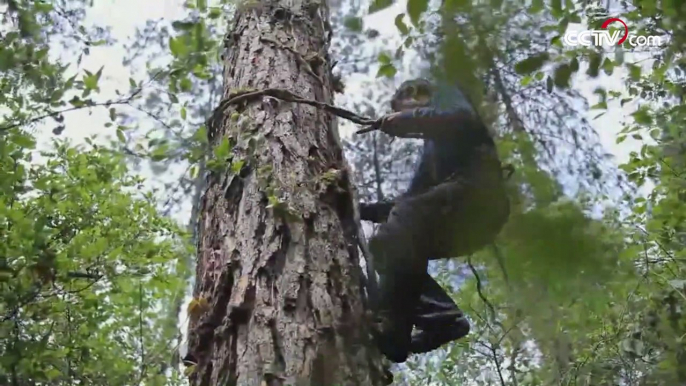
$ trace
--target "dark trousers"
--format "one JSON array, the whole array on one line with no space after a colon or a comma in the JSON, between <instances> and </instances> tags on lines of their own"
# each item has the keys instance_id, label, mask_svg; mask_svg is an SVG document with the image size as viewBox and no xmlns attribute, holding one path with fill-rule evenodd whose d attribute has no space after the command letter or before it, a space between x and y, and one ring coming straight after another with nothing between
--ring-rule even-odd
<instances>
[{"instance_id":1,"label":"dark trousers","mask_svg":"<svg viewBox=\"0 0 686 386\"><path fill-rule=\"evenodd\" d=\"M460 218L459 205L463 191L457 182L439 185L426 194L398 201L392 209L386 222L382 224L370 243L370 250L375 259L380 277L379 313L382 321L379 343L382 352L393 362L404 362L411 352L418 353L430 351L448 342L465 336L469 330L469 325L461 311L439 284L427 272L429 258L449 258L458 224L454 220ZM413 337L412 330L416 325L418 331Z\"/></svg>"}]
</instances>

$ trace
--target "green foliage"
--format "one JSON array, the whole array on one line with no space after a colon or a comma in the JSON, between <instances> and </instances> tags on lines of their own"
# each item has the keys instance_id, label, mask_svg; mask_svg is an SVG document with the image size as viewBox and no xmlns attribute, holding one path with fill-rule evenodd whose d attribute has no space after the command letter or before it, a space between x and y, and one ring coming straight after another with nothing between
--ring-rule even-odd
<instances>
[{"instance_id":1,"label":"green foliage","mask_svg":"<svg viewBox=\"0 0 686 386\"><path fill-rule=\"evenodd\" d=\"M397 68L393 65L391 57L385 52L381 52L378 57L378 60L380 64L379 68L377 72L377 77L382 77L393 78L397 72Z\"/></svg>"},{"instance_id":2,"label":"green foliage","mask_svg":"<svg viewBox=\"0 0 686 386\"><path fill-rule=\"evenodd\" d=\"M348 29L354 32L360 32L364 29L364 24L362 18L353 16L349 16L344 19L344 26Z\"/></svg>"},{"instance_id":3,"label":"green foliage","mask_svg":"<svg viewBox=\"0 0 686 386\"><path fill-rule=\"evenodd\" d=\"M516 285L546 288L546 294L558 301L563 301L572 293L580 294L586 290L610 280L617 267L618 251L610 242L602 223L589 219L582 209L572 202L562 202L512 215L501 235L500 245L503 253L507 272L512 282Z\"/></svg>"},{"instance_id":4,"label":"green foliage","mask_svg":"<svg viewBox=\"0 0 686 386\"><path fill-rule=\"evenodd\" d=\"M520 74L529 74L534 72L538 70L549 60L549 55L546 51L523 60L519 62L515 65L515 70Z\"/></svg>"},{"instance_id":5,"label":"green foliage","mask_svg":"<svg viewBox=\"0 0 686 386\"><path fill-rule=\"evenodd\" d=\"M395 0L373 0L370 5L368 11L369 14L371 14L379 11L389 7L394 4Z\"/></svg>"},{"instance_id":6,"label":"green foliage","mask_svg":"<svg viewBox=\"0 0 686 386\"><path fill-rule=\"evenodd\" d=\"M422 15L422 14L426 12L428 8L428 0L407 0L407 13L413 25L417 26Z\"/></svg>"},{"instance_id":7,"label":"green foliage","mask_svg":"<svg viewBox=\"0 0 686 386\"><path fill-rule=\"evenodd\" d=\"M16 129L0 138L0 281L0 335L6 338L0 348L0 383L11 384L11 379L19 378L32 384L83 382L90 384L130 384L140 382L162 385L174 381L158 374L170 364L176 333L175 316L164 312L182 292L186 257L191 252L177 226L156 212L154 195L142 191L143 180L129 175L122 158L96 146L74 147L65 142L55 141L52 151L43 154L45 163L31 163L34 140L27 134Z\"/></svg>"}]
</instances>

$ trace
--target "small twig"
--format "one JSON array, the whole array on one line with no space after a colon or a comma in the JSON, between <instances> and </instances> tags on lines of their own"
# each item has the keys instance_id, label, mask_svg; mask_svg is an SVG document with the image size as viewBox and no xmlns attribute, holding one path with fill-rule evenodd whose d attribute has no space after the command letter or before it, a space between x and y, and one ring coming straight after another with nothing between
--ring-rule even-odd
<instances>
[{"instance_id":1,"label":"small twig","mask_svg":"<svg viewBox=\"0 0 686 386\"><path fill-rule=\"evenodd\" d=\"M490 345L489 349L490 349L494 361L496 366L497 374L498 374L501 386L506 386L506 385L502 371L502 367L499 359L497 351L498 347L493 346L495 345Z\"/></svg>"},{"instance_id":2,"label":"small twig","mask_svg":"<svg viewBox=\"0 0 686 386\"><path fill-rule=\"evenodd\" d=\"M471 261L471 254L467 259L467 263L471 271L475 278L476 282L477 292L479 296L482 300L487 306L491 312L494 323L496 319L496 312L494 306L490 302L485 296L482 291L482 283L479 275L476 269L473 265Z\"/></svg>"},{"instance_id":3,"label":"small twig","mask_svg":"<svg viewBox=\"0 0 686 386\"><path fill-rule=\"evenodd\" d=\"M140 381L142 381L146 372L146 364L144 339L143 324L143 288L142 283L139 279L139 316L139 333L140 355L140 361L141 365L140 372Z\"/></svg>"},{"instance_id":4,"label":"small twig","mask_svg":"<svg viewBox=\"0 0 686 386\"><path fill-rule=\"evenodd\" d=\"M110 107L108 106L127 104L131 101L128 97L125 99L120 99L120 100L86 104L82 106L68 108L63 110L53 111L27 120L23 120L16 123L7 125L0 128L0 133L25 125L29 125L40 121L46 118L55 117L67 112L69 112L86 108L97 107Z\"/></svg>"},{"instance_id":5,"label":"small twig","mask_svg":"<svg viewBox=\"0 0 686 386\"><path fill-rule=\"evenodd\" d=\"M132 91L130 95L125 98L112 101L93 103L86 103L82 106L76 106L58 111L54 111L26 120L21 120L16 123L0 127L0 133L25 125L29 125L40 121L46 118L55 117L67 112L69 112L86 108L99 107L107 107L117 105L128 105L143 91L143 87L141 86ZM153 75L148 83L155 81L163 71L159 70Z\"/></svg>"}]
</instances>

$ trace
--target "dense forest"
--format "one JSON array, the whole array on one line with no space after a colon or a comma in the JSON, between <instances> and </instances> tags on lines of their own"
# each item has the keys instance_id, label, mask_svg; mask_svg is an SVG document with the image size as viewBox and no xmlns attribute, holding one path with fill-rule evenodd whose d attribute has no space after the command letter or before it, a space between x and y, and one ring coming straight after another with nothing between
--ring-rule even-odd
<instances>
[{"instance_id":1,"label":"dense forest","mask_svg":"<svg viewBox=\"0 0 686 386\"><path fill-rule=\"evenodd\" d=\"M686 386L686 3L679 0L331 0L180 0L174 1L0 0L0 385L235 385L246 386L463 385L581 385ZM358 229L370 237L377 229L372 223L356 224L356 203L392 199L407 188L422 147L417 139L397 139L378 131L354 136L360 125L321 106L334 105L372 121L391 112L390 97L405 80L422 77L458 84L487 124L501 160L514 170L507 182L511 215L493 244L471 255L431 262L429 270L466 314L472 329L466 337L399 364L390 364L374 345L365 293L367 255L357 250ZM153 16L127 34L115 33L117 24L159 4L177 9L172 18ZM608 40L574 45L569 31L608 31ZM291 92L255 101L230 98L266 88ZM316 103L298 103L294 95Z\"/></svg>"}]
</instances>

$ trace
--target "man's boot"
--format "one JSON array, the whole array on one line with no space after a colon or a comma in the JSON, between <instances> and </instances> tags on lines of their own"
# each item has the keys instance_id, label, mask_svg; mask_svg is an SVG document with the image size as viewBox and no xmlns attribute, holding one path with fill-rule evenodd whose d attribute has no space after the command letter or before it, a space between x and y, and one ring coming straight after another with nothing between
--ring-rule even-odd
<instances>
[{"instance_id":1,"label":"man's boot","mask_svg":"<svg viewBox=\"0 0 686 386\"><path fill-rule=\"evenodd\" d=\"M377 340L380 351L391 361L395 363L402 363L406 361L410 353L412 337L412 329L413 325L410 316L392 312L390 310L380 311L378 317L378 329Z\"/></svg>"},{"instance_id":2,"label":"man's boot","mask_svg":"<svg viewBox=\"0 0 686 386\"><path fill-rule=\"evenodd\" d=\"M413 321L417 331L411 336L411 353L424 353L434 350L447 343L461 338L467 335L470 329L469 323L462 312L452 299L445 291L430 275L426 274L422 293L416 306Z\"/></svg>"},{"instance_id":3,"label":"man's boot","mask_svg":"<svg viewBox=\"0 0 686 386\"><path fill-rule=\"evenodd\" d=\"M463 317L449 324L437 325L430 329L422 330L418 330L413 333L411 337L411 346L410 351L413 353L424 353L432 351L447 343L460 339L468 335L470 328L469 322Z\"/></svg>"}]
</instances>

